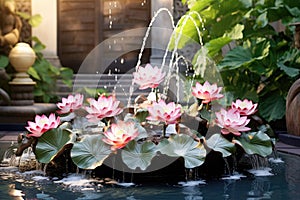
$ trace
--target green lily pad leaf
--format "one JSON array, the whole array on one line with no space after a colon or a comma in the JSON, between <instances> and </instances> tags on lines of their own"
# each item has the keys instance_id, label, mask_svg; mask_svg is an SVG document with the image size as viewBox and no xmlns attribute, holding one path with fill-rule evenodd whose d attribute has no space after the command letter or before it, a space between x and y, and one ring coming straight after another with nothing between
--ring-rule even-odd
<instances>
[{"instance_id":1,"label":"green lily pad leaf","mask_svg":"<svg viewBox=\"0 0 300 200\"><path fill-rule=\"evenodd\" d=\"M105 159L110 155L111 151L110 146L102 141L103 136L99 135L87 135L79 142L74 143L74 145L71 151L71 157L73 161L79 168L86 169L95 169L96 167L101 166Z\"/></svg>"},{"instance_id":2,"label":"green lily pad leaf","mask_svg":"<svg viewBox=\"0 0 300 200\"><path fill-rule=\"evenodd\" d=\"M134 141L129 142L123 150L121 154L123 162L131 169L136 170L134 169L141 168L139 169L144 170L151 164L151 160L156 156L156 146L153 142L147 141L149 142L137 143L137 142L133 140Z\"/></svg>"},{"instance_id":3,"label":"green lily pad leaf","mask_svg":"<svg viewBox=\"0 0 300 200\"><path fill-rule=\"evenodd\" d=\"M63 129L59 128L55 128L50 130L46 132L39 138L38 139L38 143L37 143L35 152L37 160L42 163L48 163L58 156L63 152L65 147L67 144L71 144L73 141L72 133L70 131Z\"/></svg>"},{"instance_id":4,"label":"green lily pad leaf","mask_svg":"<svg viewBox=\"0 0 300 200\"><path fill-rule=\"evenodd\" d=\"M234 150L235 146L232 142L230 142L226 139L220 134L214 134L207 140L206 141L207 146L215 151L221 152L223 156L223 157L227 157L231 155Z\"/></svg>"},{"instance_id":5,"label":"green lily pad leaf","mask_svg":"<svg viewBox=\"0 0 300 200\"><path fill-rule=\"evenodd\" d=\"M245 134L244 134L236 139L236 143L240 145L245 151L248 154L257 154L264 157L270 155L272 152L272 142L269 136L263 132L261 131L257 131L259 132L252 132Z\"/></svg>"},{"instance_id":6,"label":"green lily pad leaf","mask_svg":"<svg viewBox=\"0 0 300 200\"><path fill-rule=\"evenodd\" d=\"M175 134L177 135L173 135L168 139L168 143L166 142L165 141L164 145L160 145L158 149L163 154L165 154L171 157L183 157L185 162L185 167L188 168L194 168L199 166L203 164L206 155L206 151L202 144L200 147L197 142L191 137L185 134Z\"/></svg>"}]
</instances>

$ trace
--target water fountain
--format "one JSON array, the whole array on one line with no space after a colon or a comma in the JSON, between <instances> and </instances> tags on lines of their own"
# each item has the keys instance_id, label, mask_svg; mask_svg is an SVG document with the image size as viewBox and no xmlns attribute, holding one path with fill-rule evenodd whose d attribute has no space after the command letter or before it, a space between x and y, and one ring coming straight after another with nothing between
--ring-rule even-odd
<instances>
[{"instance_id":1,"label":"water fountain","mask_svg":"<svg viewBox=\"0 0 300 200\"><path fill-rule=\"evenodd\" d=\"M271 139L263 132L267 131L262 128L238 140L231 140L240 146L234 153L230 152L234 145L229 143L226 139L215 133L216 129L208 128L208 133L203 133L203 137L197 136L190 132L186 134L174 134L176 128L166 134L171 140L155 136L161 132L158 128L150 138L157 140L159 144L155 145L145 136L141 137L140 143L130 142L133 152L130 147L125 151L125 157L131 157L132 161L128 163L122 158L123 154L110 151L109 146L105 145L95 132L103 128L103 124L87 124L79 115L76 127L82 127L76 131L68 125L64 125L60 128L54 129L40 138L32 140L29 144L37 143L34 147L36 152L45 150L45 156L36 154L38 158L46 163L39 167L39 171L20 172L15 168L6 166L0 169L0 180L3 185L0 189L0 195L8 193L12 196L22 199L22 197L44 199L59 199L63 196L74 199L93 199L106 198L115 199L125 198L134 199L139 198L152 199L155 192L160 197L192 199L212 198L217 199L227 199L240 197L233 188L239 184L240 191L245 198L265 198L282 193L287 194L286 187L280 187L284 174L283 165L279 163L271 163L269 167L277 174L273 176L265 170L263 174L251 170L251 163L256 163L254 166L256 170L261 170L262 164L266 167L265 159L253 154L261 154L265 157L269 155L272 150ZM161 66L167 74L162 91L162 95L167 96L169 91L173 92L177 98L173 100L178 103L182 103L183 99L178 97L184 96L177 80L187 81L179 72L179 61L183 60L185 64L189 63L182 55L178 55L177 48L178 42L182 35L175 33L170 40ZM73 159L84 153L83 149L87 147L89 142L100 149L89 151L101 159L92 158L91 164L83 163L79 160ZM130 84L129 94L122 87L122 93L127 93L128 98L124 105L132 106L132 95L137 90L135 84ZM32 159L32 154L30 150L18 158L19 168ZM150 164L141 164L137 169L135 163L142 162L149 162L144 156L141 160L136 160L132 155L145 154L150 157ZM205 76L207 70L203 68L200 74L205 78L215 81L219 80L219 76ZM138 127L143 133L148 133L154 130L155 124L150 124L148 128ZM172 42L176 41L168 65L167 64L167 51L171 48ZM112 87L115 91L118 86L123 86L122 79L115 78L116 82ZM182 120L198 122L196 116L186 116ZM189 130L190 124L185 123L179 130L183 131ZM88 131L89 135L76 138L75 134L80 136L80 131ZM171 153L164 146L177 145L178 149L174 148ZM175 89L169 87L172 82L171 78L175 76ZM219 110L220 104L213 104L210 109ZM20 138L20 142L27 146L28 142L23 140L27 138ZM197 150L197 155L189 154L189 150ZM193 102L188 98L185 103L190 106ZM47 155L47 150L53 151L54 146L54 154ZM140 52L141 56L145 47L144 42ZM244 155L243 150L250 154L249 158ZM287 191L297 193L297 190L291 189ZM157 14L167 11L162 8ZM136 69L140 67L140 56ZM285 160L289 160L289 156L283 155ZM238 165L238 161L244 161L243 165ZM99 150L103 151L101 155L96 155ZM192 83L187 83L191 87L194 81L192 76ZM276 183L272 185L274 179L278 179ZM59 144L54 144L59 137ZM9 157L8 150L4 157ZM147 41L147 33L143 40ZM140 146L142 141L146 145ZM199 39L202 34L199 30ZM115 76L111 73L106 76ZM12 152L17 150L11 147ZM77 84L75 79L74 89ZM155 147L159 150L152 151ZM48 147L42 145L48 143ZM146 153L140 150L146 149ZM160 165L163 160L164 166Z\"/></svg>"}]
</instances>

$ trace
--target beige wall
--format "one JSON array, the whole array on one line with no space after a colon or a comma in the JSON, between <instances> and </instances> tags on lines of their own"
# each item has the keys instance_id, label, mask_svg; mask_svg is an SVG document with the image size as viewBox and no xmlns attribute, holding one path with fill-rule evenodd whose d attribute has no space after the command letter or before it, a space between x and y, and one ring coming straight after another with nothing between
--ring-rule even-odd
<instances>
[{"instance_id":1,"label":"beige wall","mask_svg":"<svg viewBox=\"0 0 300 200\"><path fill-rule=\"evenodd\" d=\"M43 52L46 58L47 57L57 56L57 1L55 0L32 0L32 14L39 14L43 17L42 22L39 26L32 29L32 34L33 36L37 36L46 46L46 48Z\"/></svg>"}]
</instances>

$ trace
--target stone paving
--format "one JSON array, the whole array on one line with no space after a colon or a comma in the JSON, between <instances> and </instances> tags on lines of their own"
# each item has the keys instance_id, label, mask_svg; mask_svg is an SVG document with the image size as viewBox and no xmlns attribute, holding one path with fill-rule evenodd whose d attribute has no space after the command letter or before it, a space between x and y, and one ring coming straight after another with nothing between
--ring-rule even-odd
<instances>
[{"instance_id":1,"label":"stone paving","mask_svg":"<svg viewBox=\"0 0 300 200\"><path fill-rule=\"evenodd\" d=\"M0 145L2 145L4 143L9 143L15 141L17 141L17 135L23 131L0 131ZM292 146L284 143L280 141L279 140L276 144L276 147L277 151L287 153L294 154L300 156L300 147Z\"/></svg>"}]
</instances>

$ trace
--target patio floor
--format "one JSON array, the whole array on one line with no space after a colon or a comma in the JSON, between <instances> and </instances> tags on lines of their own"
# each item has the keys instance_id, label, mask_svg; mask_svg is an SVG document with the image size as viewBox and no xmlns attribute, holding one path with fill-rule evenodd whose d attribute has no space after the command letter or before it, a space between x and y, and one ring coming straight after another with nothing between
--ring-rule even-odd
<instances>
[{"instance_id":1,"label":"patio floor","mask_svg":"<svg viewBox=\"0 0 300 200\"><path fill-rule=\"evenodd\" d=\"M292 146L284 143L280 141L279 140L276 144L276 147L277 151L281 152L288 153L300 156L300 147ZM0 131L0 146L2 142L3 143L6 143L14 141L16 142L19 133L22 133L22 131Z\"/></svg>"}]
</instances>

